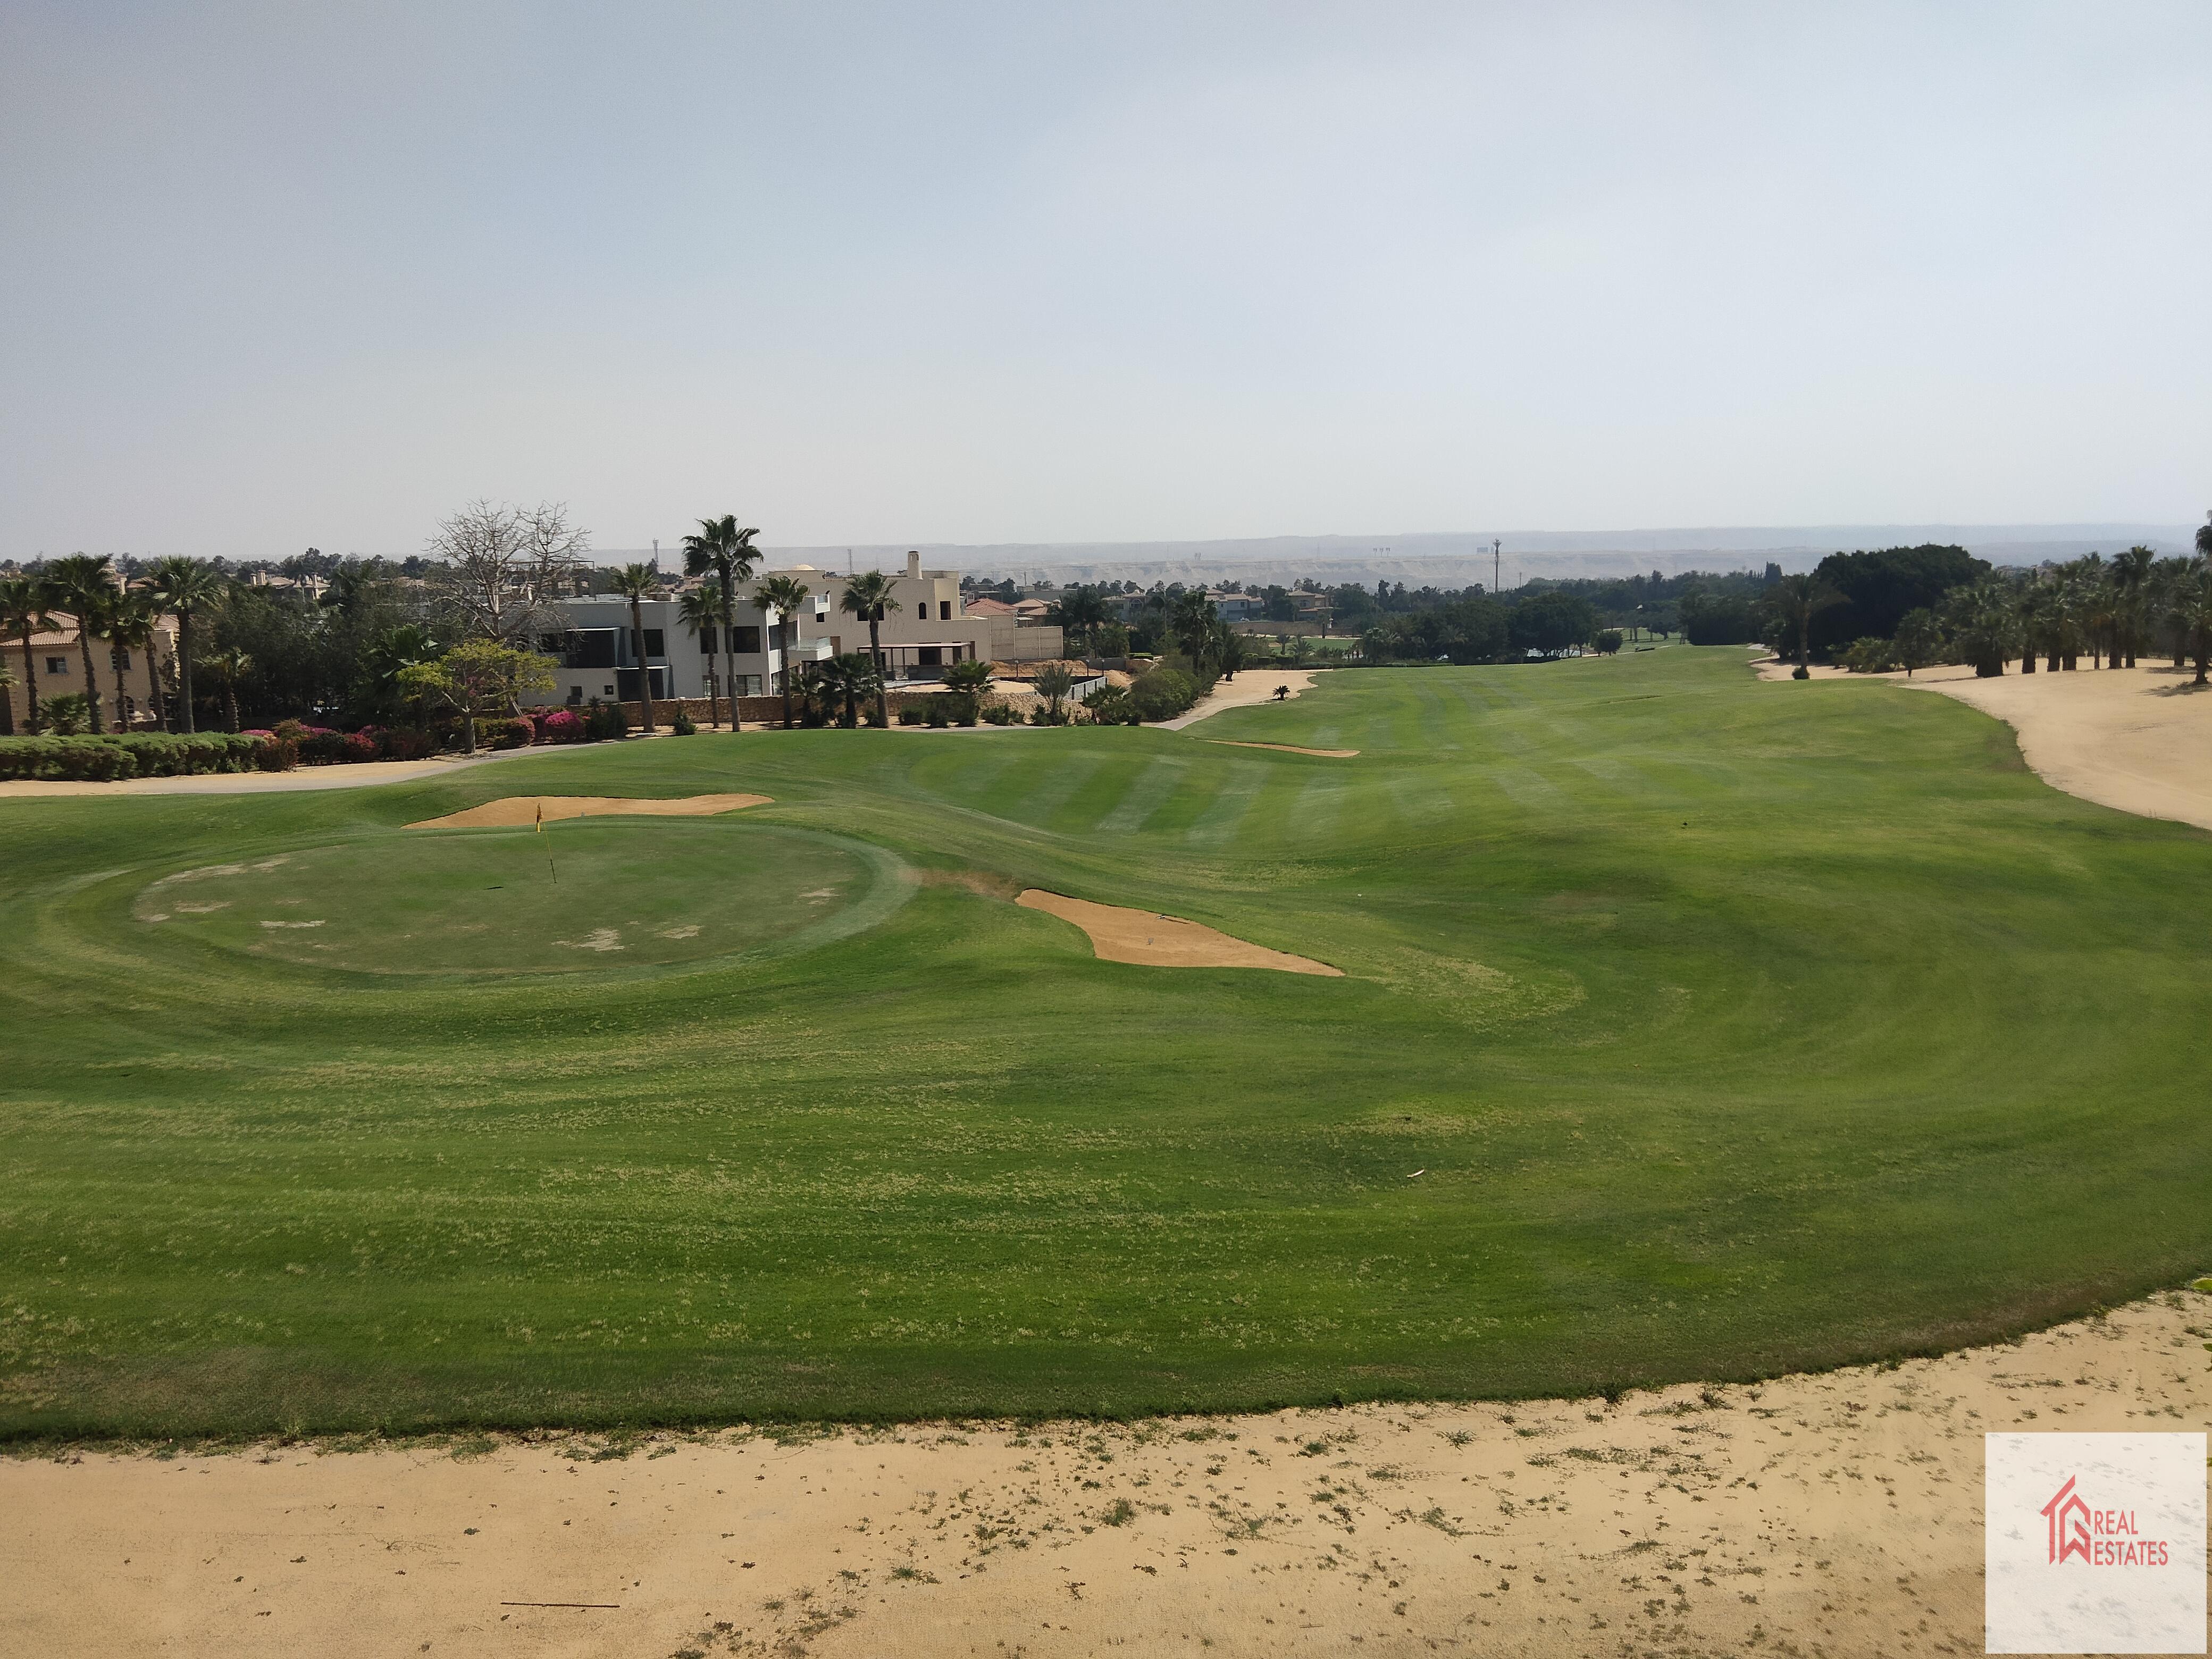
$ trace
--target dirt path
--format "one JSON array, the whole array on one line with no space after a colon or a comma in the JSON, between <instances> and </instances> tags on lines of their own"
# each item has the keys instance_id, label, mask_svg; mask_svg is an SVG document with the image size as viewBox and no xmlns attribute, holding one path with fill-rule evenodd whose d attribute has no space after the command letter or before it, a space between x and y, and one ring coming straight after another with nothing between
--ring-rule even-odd
<instances>
[{"instance_id":1,"label":"dirt path","mask_svg":"<svg viewBox=\"0 0 2212 1659\"><path fill-rule=\"evenodd\" d=\"M1978 679L1969 667L1949 665L1921 671L1909 680L1903 675L1851 677L1836 669L1814 668L1814 678L1883 681L1952 696L2007 722L2015 731L2027 763L2054 787L2118 810L2212 830L2212 687L2196 688L2193 672L2161 663L2126 669L2021 675L2014 669L2000 678ZM1788 679L1788 665L1757 664L1761 678Z\"/></svg>"},{"instance_id":2,"label":"dirt path","mask_svg":"<svg viewBox=\"0 0 2212 1659\"><path fill-rule=\"evenodd\" d=\"M1173 720L1158 723L1158 729L1179 730L1226 709L1273 702L1277 687L1287 687L1293 697L1311 688L1316 673L1327 671L1249 668L1240 670L1235 678L1218 685L1190 711Z\"/></svg>"},{"instance_id":3,"label":"dirt path","mask_svg":"<svg viewBox=\"0 0 2212 1659\"><path fill-rule=\"evenodd\" d=\"M563 1655L1070 1656L1104 1651L1249 1654L1918 1654L1981 1651L1982 1434L2013 1429L2203 1429L2212 1416L2212 1297L2181 1291L1999 1347L1765 1384L1506 1406L1384 1407L1113 1426L921 1426L784 1439L729 1432L645 1440L617 1462L581 1441L337 1454L298 1446L170 1460L102 1455L0 1462L0 1647L23 1655L151 1650L222 1656ZM505 1606L512 1602L612 1603L588 1608Z\"/></svg>"},{"instance_id":4,"label":"dirt path","mask_svg":"<svg viewBox=\"0 0 2212 1659\"><path fill-rule=\"evenodd\" d=\"M323 790L410 781L447 775L489 763L550 752L545 746L484 752L474 757L439 757L420 761L349 763L302 767L289 772L208 774L188 776L137 778L112 781L16 780L0 781L0 802L47 797L194 794L237 794Z\"/></svg>"}]
</instances>

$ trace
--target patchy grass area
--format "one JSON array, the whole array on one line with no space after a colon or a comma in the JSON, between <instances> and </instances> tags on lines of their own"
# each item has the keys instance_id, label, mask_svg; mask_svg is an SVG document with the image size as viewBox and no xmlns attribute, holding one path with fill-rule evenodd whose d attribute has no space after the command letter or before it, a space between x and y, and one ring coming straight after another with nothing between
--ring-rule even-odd
<instances>
[{"instance_id":1,"label":"patchy grass area","mask_svg":"<svg viewBox=\"0 0 2212 1659\"><path fill-rule=\"evenodd\" d=\"M2027 773L2004 727L1952 702L1877 684L1759 685L1735 652L1680 650L1522 668L1357 672L1182 732L1121 729L702 736L547 755L422 784L321 793L46 799L0 804L0 1431L16 1436L659 1423L712 1418L1225 1410L1364 1396L1571 1395L1666 1379L1734 1377L1962 1343L2181 1280L2212 1259L2212 1129L2197 1074L2212 984L2197 898L2212 876L2212 838L2072 800ZM1345 969L1345 978L1101 963L1079 931L1006 898L1025 886L1162 911ZM399 827L511 792L674 796L731 789L775 797L734 819L599 821L438 836ZM594 905L702 932L640 953L546 948L520 974L471 971L510 902L566 939L621 922ZM590 897L493 896L488 864L549 847L594 866ZM341 905L382 942L340 967L263 921L337 919ZM146 910L147 896L229 883L231 911ZM1349 761L1221 745L1214 738L1361 750ZM410 959L410 904L447 940ZM292 861L155 890L179 871Z\"/></svg>"}]
</instances>

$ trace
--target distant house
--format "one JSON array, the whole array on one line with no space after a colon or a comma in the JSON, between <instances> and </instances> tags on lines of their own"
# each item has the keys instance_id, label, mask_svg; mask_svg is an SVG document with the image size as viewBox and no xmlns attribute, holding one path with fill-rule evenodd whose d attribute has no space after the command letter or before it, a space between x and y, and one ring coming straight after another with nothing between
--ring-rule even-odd
<instances>
[{"instance_id":1,"label":"distant house","mask_svg":"<svg viewBox=\"0 0 2212 1659\"><path fill-rule=\"evenodd\" d=\"M763 570L741 588L727 642L715 628L693 631L680 622L680 590L640 602L644 635L641 662L627 599L603 595L556 601L565 625L538 641L539 649L556 661L556 686L538 701L578 704L594 699L636 701L647 678L654 699L720 697L724 643L729 647L736 696L772 693L784 665L784 648L777 641L778 614L758 601L759 583L770 575L793 575L811 590L792 622L789 654L793 668L869 648L869 625L838 608L845 578L839 573L799 565L780 570ZM1059 656L1062 641L1057 627L1030 629L994 601L961 602L956 573L922 570L918 552L908 554L905 572L893 575L891 600L878 629L887 678L895 682L933 682L955 661L1030 659Z\"/></svg>"},{"instance_id":2,"label":"distant house","mask_svg":"<svg viewBox=\"0 0 2212 1659\"><path fill-rule=\"evenodd\" d=\"M95 635L90 646L102 725L112 731L153 723L155 677L163 664L174 661L174 621L165 617L156 626L152 650L114 647ZM40 699L86 691L76 619L66 613L50 613L52 626L31 636L30 657ZM15 732L29 731L28 687L20 683L4 690ZM24 653L20 635L0 641L3 658L18 682L25 679ZM123 687L118 702L117 689L118 672Z\"/></svg>"}]
</instances>

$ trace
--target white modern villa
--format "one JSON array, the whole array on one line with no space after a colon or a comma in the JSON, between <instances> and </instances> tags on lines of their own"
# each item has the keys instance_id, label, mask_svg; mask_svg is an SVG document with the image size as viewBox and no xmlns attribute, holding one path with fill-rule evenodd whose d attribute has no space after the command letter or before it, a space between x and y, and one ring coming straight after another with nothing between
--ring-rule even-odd
<instances>
[{"instance_id":1,"label":"white modern villa","mask_svg":"<svg viewBox=\"0 0 2212 1659\"><path fill-rule=\"evenodd\" d=\"M655 700L727 695L720 684L723 643L716 629L693 629L681 621L682 595L698 582L672 578L664 595L641 600L644 663L640 663L628 600L606 595L560 600L567 629L540 640L540 647L557 663L555 688L537 701L578 705L592 699L634 701L641 695L640 670L649 672ZM1019 623L1012 617L967 614L961 601L957 572L922 570L918 552L908 554L905 572L892 578L893 599L878 629L888 679L921 683L940 678L945 665L962 660L1030 660L1057 657L1063 648L1060 629ZM839 610L844 575L801 564L787 569L759 571L740 587L730 644L736 696L772 693L785 660L777 636L779 615L757 599L759 584L771 575L791 575L811 591L791 623L789 654L794 667L869 647L867 624Z\"/></svg>"}]
</instances>

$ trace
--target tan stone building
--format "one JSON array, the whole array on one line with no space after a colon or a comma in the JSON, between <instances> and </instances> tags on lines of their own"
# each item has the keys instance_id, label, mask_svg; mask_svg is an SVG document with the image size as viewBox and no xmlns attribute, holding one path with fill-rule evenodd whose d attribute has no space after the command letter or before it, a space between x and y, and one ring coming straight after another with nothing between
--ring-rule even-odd
<instances>
[{"instance_id":1,"label":"tan stone building","mask_svg":"<svg viewBox=\"0 0 2212 1659\"><path fill-rule=\"evenodd\" d=\"M154 727L155 676L174 659L174 623L166 617L156 626L153 650L113 647L98 636L90 641L94 678L98 690L101 725L106 730ZM40 700L64 694L86 692L83 662L75 617L55 611L49 629L31 635L28 674L21 635L0 642L7 666L16 683L4 690L14 732L29 733L29 680L33 677Z\"/></svg>"}]
</instances>

